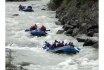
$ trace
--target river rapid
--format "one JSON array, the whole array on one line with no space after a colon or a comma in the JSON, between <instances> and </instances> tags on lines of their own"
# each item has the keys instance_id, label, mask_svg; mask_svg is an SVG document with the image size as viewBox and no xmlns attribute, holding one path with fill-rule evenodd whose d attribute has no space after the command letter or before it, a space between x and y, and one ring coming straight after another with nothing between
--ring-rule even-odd
<instances>
[{"instance_id":1,"label":"river rapid","mask_svg":"<svg viewBox=\"0 0 104 70\"><path fill-rule=\"evenodd\" d=\"M77 42L77 40L70 36L67 36L63 34L57 34L55 33L59 30L62 30L62 26L60 25L55 25L55 21L57 21L59 20L55 18L55 11L51 11L43 10L40 9L46 8L46 4L47 4L49 0L33 0L35 1L19 2L6 2L6 17L5 15L6 23L6 39L5 46L13 51L12 54L13 58L13 63L17 65L21 64L23 62L27 62L31 64L27 66L23 66L24 69L31 70L98 70L98 64L99 66L98 60L99 62L98 55L98 50L90 46L83 47L83 43L81 43ZM44 43L44 41L48 41L53 44L54 40L63 41L63 40L68 43L68 42L72 41L75 45L81 48L81 51L77 54L73 55L65 54L57 54L48 52L42 49L42 47ZM31 36L30 33L23 31L26 29L30 28L31 25L35 25L33 24L37 24L38 27L41 27L42 25L46 26L47 29L50 29L50 31L48 31L48 35L47 36L39 37L35 36ZM32 5L34 12L28 12L18 11L18 7L20 3L21 4L25 6ZM17 16L12 16L15 14L20 14Z\"/></svg>"}]
</instances>

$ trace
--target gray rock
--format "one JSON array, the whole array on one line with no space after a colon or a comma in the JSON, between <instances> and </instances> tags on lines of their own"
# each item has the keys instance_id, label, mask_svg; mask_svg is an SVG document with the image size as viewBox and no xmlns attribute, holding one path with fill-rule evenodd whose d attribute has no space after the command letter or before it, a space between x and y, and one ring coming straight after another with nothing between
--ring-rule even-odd
<instances>
[{"instance_id":1,"label":"gray rock","mask_svg":"<svg viewBox=\"0 0 104 70\"><path fill-rule=\"evenodd\" d=\"M93 31L94 33L98 33L98 29L91 29L88 31Z\"/></svg>"},{"instance_id":2,"label":"gray rock","mask_svg":"<svg viewBox=\"0 0 104 70\"><path fill-rule=\"evenodd\" d=\"M63 28L66 32L68 29L73 29L74 27L75 26L65 24L63 27Z\"/></svg>"},{"instance_id":3,"label":"gray rock","mask_svg":"<svg viewBox=\"0 0 104 70\"><path fill-rule=\"evenodd\" d=\"M65 33L66 34L72 34L73 30L72 29L68 29Z\"/></svg>"},{"instance_id":4,"label":"gray rock","mask_svg":"<svg viewBox=\"0 0 104 70\"><path fill-rule=\"evenodd\" d=\"M47 10L44 8L42 9L40 10Z\"/></svg>"},{"instance_id":5,"label":"gray rock","mask_svg":"<svg viewBox=\"0 0 104 70\"><path fill-rule=\"evenodd\" d=\"M94 43L96 44L92 45L92 47L96 48L97 50L99 47L98 43Z\"/></svg>"},{"instance_id":6,"label":"gray rock","mask_svg":"<svg viewBox=\"0 0 104 70\"><path fill-rule=\"evenodd\" d=\"M95 44L96 43L98 43L98 38L96 37L90 37L92 38L88 38L84 43L83 46L91 46Z\"/></svg>"},{"instance_id":7,"label":"gray rock","mask_svg":"<svg viewBox=\"0 0 104 70\"><path fill-rule=\"evenodd\" d=\"M91 28L91 24L81 24L79 29L79 33L83 34L87 34L88 31L87 30L90 26Z\"/></svg>"},{"instance_id":8,"label":"gray rock","mask_svg":"<svg viewBox=\"0 0 104 70\"><path fill-rule=\"evenodd\" d=\"M87 36L88 36L92 37L94 33L93 31L89 31L87 34Z\"/></svg>"},{"instance_id":9,"label":"gray rock","mask_svg":"<svg viewBox=\"0 0 104 70\"><path fill-rule=\"evenodd\" d=\"M99 33L95 33L94 32L93 37L99 37Z\"/></svg>"},{"instance_id":10,"label":"gray rock","mask_svg":"<svg viewBox=\"0 0 104 70\"><path fill-rule=\"evenodd\" d=\"M80 38L76 38L78 42L85 42L86 40L86 38L82 38L78 37Z\"/></svg>"},{"instance_id":11,"label":"gray rock","mask_svg":"<svg viewBox=\"0 0 104 70\"><path fill-rule=\"evenodd\" d=\"M27 66L31 64L32 63L27 62L23 62L19 64L22 66Z\"/></svg>"},{"instance_id":12,"label":"gray rock","mask_svg":"<svg viewBox=\"0 0 104 70\"><path fill-rule=\"evenodd\" d=\"M19 14L15 14L12 16L19 16Z\"/></svg>"},{"instance_id":13,"label":"gray rock","mask_svg":"<svg viewBox=\"0 0 104 70\"><path fill-rule=\"evenodd\" d=\"M59 30L55 33L57 34L61 34L65 31L63 30Z\"/></svg>"},{"instance_id":14,"label":"gray rock","mask_svg":"<svg viewBox=\"0 0 104 70\"><path fill-rule=\"evenodd\" d=\"M87 30L88 31L90 31L92 29L98 29L98 25L96 24L94 24L90 26Z\"/></svg>"},{"instance_id":15,"label":"gray rock","mask_svg":"<svg viewBox=\"0 0 104 70\"><path fill-rule=\"evenodd\" d=\"M63 24L59 21L55 22L56 25L61 25Z\"/></svg>"},{"instance_id":16,"label":"gray rock","mask_svg":"<svg viewBox=\"0 0 104 70\"><path fill-rule=\"evenodd\" d=\"M76 36L79 32L78 33L79 29L78 28L74 28L73 31L72 36Z\"/></svg>"}]
</instances>

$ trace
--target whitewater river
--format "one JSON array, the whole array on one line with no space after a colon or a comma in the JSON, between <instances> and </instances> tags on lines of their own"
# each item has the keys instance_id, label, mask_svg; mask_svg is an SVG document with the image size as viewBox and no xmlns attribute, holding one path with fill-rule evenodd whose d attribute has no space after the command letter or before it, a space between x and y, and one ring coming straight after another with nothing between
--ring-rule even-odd
<instances>
[{"instance_id":1,"label":"whitewater river","mask_svg":"<svg viewBox=\"0 0 104 70\"><path fill-rule=\"evenodd\" d=\"M6 38L6 43L5 41L6 48L10 48L13 52L12 53L13 58L13 63L17 65L21 64L23 62L27 62L31 64L27 66L23 66L24 69L31 70L98 70L98 64L99 66L98 59L98 50L95 49L90 46L83 47L82 43L78 43L77 40L69 36L67 36L63 34L56 34L57 30L62 30L62 26L60 25L55 25L55 21L57 21L59 20L55 18L55 11L51 11L43 10L40 9L46 8L46 3L47 5L48 0L33 0L35 1L19 2L6 2ZM81 49L80 53L76 54L76 55L60 54L51 53L46 51L42 49L42 47L44 43L44 41L49 41L50 43L54 42L54 40L64 41L67 42L71 41L77 46L81 48ZM35 25L33 24L37 24L39 28L40 27L43 25L46 26L47 29L50 29L47 36L42 37L32 36L29 33L24 31L24 30L29 28L31 25ZM33 7L34 12L26 12L18 11L18 7L20 3L21 4L25 6L32 5ZM15 14L20 14L17 16L12 16Z\"/></svg>"}]
</instances>

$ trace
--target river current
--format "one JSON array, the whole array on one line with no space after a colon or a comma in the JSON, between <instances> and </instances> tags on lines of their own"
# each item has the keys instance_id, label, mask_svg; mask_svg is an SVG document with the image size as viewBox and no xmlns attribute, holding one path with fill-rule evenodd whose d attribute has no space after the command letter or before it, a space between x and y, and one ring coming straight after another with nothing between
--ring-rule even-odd
<instances>
[{"instance_id":1,"label":"river current","mask_svg":"<svg viewBox=\"0 0 104 70\"><path fill-rule=\"evenodd\" d=\"M62 26L60 25L56 25L54 22L59 20L55 18L55 11L43 10L40 9L46 8L46 4L47 4L49 0L33 0L35 1L19 2L6 2L6 19L5 17L6 21L6 40L5 44L6 48L11 48L9 49L13 50L12 55L14 59L13 58L13 63L17 65L18 65L23 62L28 62L31 64L27 66L24 66L22 67L28 70L98 70L98 64L99 66L98 59L98 50L90 46L83 47L83 43L81 43L77 42L77 40L70 36L67 36L63 34L57 34L55 33L59 30L62 30ZM42 49L42 47L44 43L44 41L47 41L51 43L55 41L54 40L69 42L71 41L77 46L81 48L81 50L78 54L74 55L62 54L57 54L48 52ZM42 25L46 26L47 29L50 29L50 31L48 31L48 35L47 36L39 37L35 36L31 36L29 32L25 32L24 30L30 28L31 25L35 25L33 24L37 24L38 27L41 27ZM18 11L18 7L20 3L21 4L25 6L32 5L34 12L28 12ZM20 14L17 16L12 16L15 14Z\"/></svg>"}]
</instances>

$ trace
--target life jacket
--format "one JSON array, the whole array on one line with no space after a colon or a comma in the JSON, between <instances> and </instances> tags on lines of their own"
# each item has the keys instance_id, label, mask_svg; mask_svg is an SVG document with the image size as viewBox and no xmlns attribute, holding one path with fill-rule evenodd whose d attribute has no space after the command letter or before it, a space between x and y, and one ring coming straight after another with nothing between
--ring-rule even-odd
<instances>
[{"instance_id":1,"label":"life jacket","mask_svg":"<svg viewBox=\"0 0 104 70\"><path fill-rule=\"evenodd\" d=\"M58 46L56 47L61 47L61 43L60 43L56 45Z\"/></svg>"},{"instance_id":2,"label":"life jacket","mask_svg":"<svg viewBox=\"0 0 104 70\"><path fill-rule=\"evenodd\" d=\"M28 6L28 8L32 9L32 6Z\"/></svg>"},{"instance_id":3,"label":"life jacket","mask_svg":"<svg viewBox=\"0 0 104 70\"><path fill-rule=\"evenodd\" d=\"M22 9L25 9L25 6L22 6Z\"/></svg>"},{"instance_id":4,"label":"life jacket","mask_svg":"<svg viewBox=\"0 0 104 70\"><path fill-rule=\"evenodd\" d=\"M74 45L72 44L69 45L74 47Z\"/></svg>"},{"instance_id":5,"label":"life jacket","mask_svg":"<svg viewBox=\"0 0 104 70\"><path fill-rule=\"evenodd\" d=\"M19 8L22 9L22 5L20 5Z\"/></svg>"},{"instance_id":6,"label":"life jacket","mask_svg":"<svg viewBox=\"0 0 104 70\"><path fill-rule=\"evenodd\" d=\"M42 31L46 31L46 27L42 26L41 29Z\"/></svg>"},{"instance_id":7,"label":"life jacket","mask_svg":"<svg viewBox=\"0 0 104 70\"><path fill-rule=\"evenodd\" d=\"M33 26L31 26L30 29L33 30L37 29L37 26L35 25Z\"/></svg>"},{"instance_id":8,"label":"life jacket","mask_svg":"<svg viewBox=\"0 0 104 70\"><path fill-rule=\"evenodd\" d=\"M51 46L56 47L56 44L55 43Z\"/></svg>"},{"instance_id":9,"label":"life jacket","mask_svg":"<svg viewBox=\"0 0 104 70\"><path fill-rule=\"evenodd\" d=\"M64 46L64 44L62 43L60 43L60 46Z\"/></svg>"}]
</instances>

